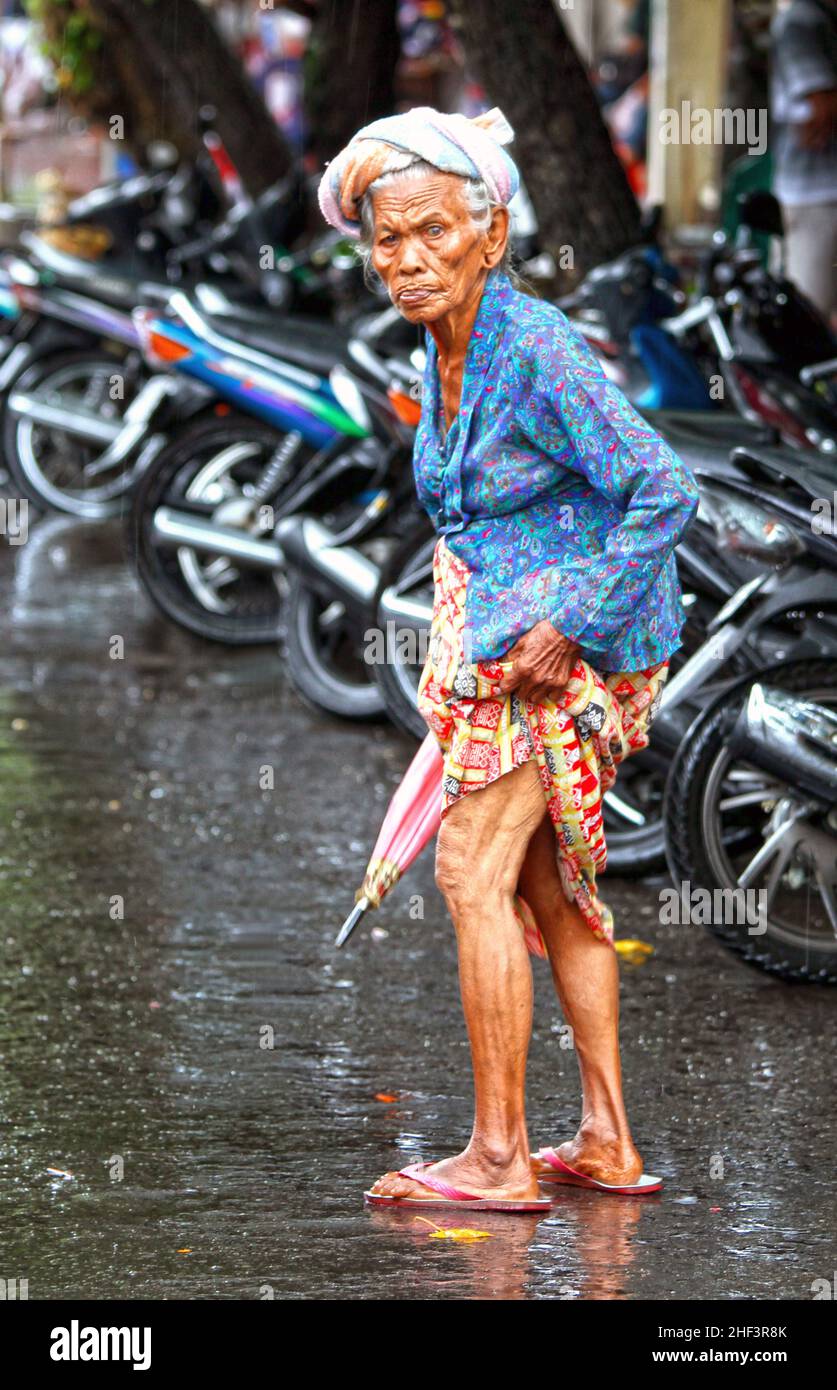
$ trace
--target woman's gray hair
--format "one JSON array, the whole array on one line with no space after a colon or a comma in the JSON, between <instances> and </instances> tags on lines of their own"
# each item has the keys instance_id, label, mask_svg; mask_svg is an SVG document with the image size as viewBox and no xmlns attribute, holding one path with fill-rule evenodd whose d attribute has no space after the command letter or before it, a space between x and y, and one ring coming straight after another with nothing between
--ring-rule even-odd
<instances>
[{"instance_id":1,"label":"woman's gray hair","mask_svg":"<svg viewBox=\"0 0 837 1390\"><path fill-rule=\"evenodd\" d=\"M366 283L371 287L380 288L380 280L371 263L374 232L374 214L373 199L376 192L392 184L419 177L438 176L439 169L406 151L393 147L391 156L384 171L369 185L360 203L361 234L355 246L363 264ZM462 178L466 200L473 221L478 230L487 231L490 225L493 208L504 205L491 199L485 182L478 177ZM516 285L520 283L514 267L514 254L509 236L500 266Z\"/></svg>"}]
</instances>

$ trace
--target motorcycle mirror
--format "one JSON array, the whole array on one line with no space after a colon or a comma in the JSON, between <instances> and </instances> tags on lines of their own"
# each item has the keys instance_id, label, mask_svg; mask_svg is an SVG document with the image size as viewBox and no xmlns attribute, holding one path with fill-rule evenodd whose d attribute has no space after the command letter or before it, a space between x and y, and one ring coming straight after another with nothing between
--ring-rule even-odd
<instances>
[{"instance_id":1,"label":"motorcycle mirror","mask_svg":"<svg viewBox=\"0 0 837 1390\"><path fill-rule=\"evenodd\" d=\"M737 201L740 222L752 230L774 236L783 236L784 228L780 204L774 195L767 191L753 191L740 195Z\"/></svg>"}]
</instances>

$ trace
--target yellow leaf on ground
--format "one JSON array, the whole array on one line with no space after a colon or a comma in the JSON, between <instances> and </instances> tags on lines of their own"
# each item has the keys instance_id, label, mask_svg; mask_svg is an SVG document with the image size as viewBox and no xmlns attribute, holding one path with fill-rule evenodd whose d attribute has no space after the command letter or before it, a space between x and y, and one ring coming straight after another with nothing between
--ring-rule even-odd
<instances>
[{"instance_id":1,"label":"yellow leaf on ground","mask_svg":"<svg viewBox=\"0 0 837 1390\"><path fill-rule=\"evenodd\" d=\"M466 1243L478 1241L491 1238L491 1232L468 1228L445 1228L429 1233L428 1239L443 1239Z\"/></svg>"},{"instance_id":2,"label":"yellow leaf on ground","mask_svg":"<svg viewBox=\"0 0 837 1390\"><path fill-rule=\"evenodd\" d=\"M649 943L636 939L627 938L614 941L614 948L619 956L629 964L643 964L654 952L654 947Z\"/></svg>"},{"instance_id":3,"label":"yellow leaf on ground","mask_svg":"<svg viewBox=\"0 0 837 1390\"><path fill-rule=\"evenodd\" d=\"M491 1238L491 1232L470 1228L442 1228L427 1218L416 1216L414 1220L433 1227L433 1231L429 1234L428 1238L447 1239L466 1243Z\"/></svg>"}]
</instances>

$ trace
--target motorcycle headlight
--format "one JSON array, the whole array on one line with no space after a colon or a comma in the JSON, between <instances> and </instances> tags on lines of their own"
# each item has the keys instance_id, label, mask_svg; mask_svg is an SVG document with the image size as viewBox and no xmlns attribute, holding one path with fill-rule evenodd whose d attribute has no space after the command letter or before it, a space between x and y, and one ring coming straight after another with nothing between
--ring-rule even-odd
<instances>
[{"instance_id":1,"label":"motorcycle headlight","mask_svg":"<svg viewBox=\"0 0 837 1390\"><path fill-rule=\"evenodd\" d=\"M778 567L783 567L805 552L805 545L795 530L780 518L743 499L705 488L701 492L698 513L700 519L713 525L720 549Z\"/></svg>"}]
</instances>

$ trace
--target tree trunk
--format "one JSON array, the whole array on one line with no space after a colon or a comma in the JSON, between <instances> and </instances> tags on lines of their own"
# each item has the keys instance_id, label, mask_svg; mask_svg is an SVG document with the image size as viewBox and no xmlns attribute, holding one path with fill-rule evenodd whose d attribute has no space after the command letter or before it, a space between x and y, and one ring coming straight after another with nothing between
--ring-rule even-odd
<instances>
[{"instance_id":1,"label":"tree trunk","mask_svg":"<svg viewBox=\"0 0 837 1390\"><path fill-rule=\"evenodd\" d=\"M215 126L238 169L247 192L255 196L288 172L293 160L291 150L234 53L228 47L208 10L197 0L73 0L69 7L65 0L29 0L34 14L42 20L67 98L90 117L108 122L115 116L123 116L125 140L137 154L153 139L170 140L184 156L194 155L199 145L198 111L202 105L212 104L218 114Z\"/></svg>"},{"instance_id":2,"label":"tree trunk","mask_svg":"<svg viewBox=\"0 0 837 1390\"><path fill-rule=\"evenodd\" d=\"M518 164L538 220L540 245L573 280L600 262L620 253L639 239L640 210L613 147L592 86L552 0L454 0L454 10L469 69L484 87L490 101L500 106L517 133L510 151ZM566 251L572 248L572 264Z\"/></svg>"},{"instance_id":3,"label":"tree trunk","mask_svg":"<svg viewBox=\"0 0 837 1390\"><path fill-rule=\"evenodd\" d=\"M306 113L309 130L308 153L315 167L334 157L360 127L377 118L392 114L395 109L395 72L400 50L396 0L321 0L314 14L306 65Z\"/></svg>"}]
</instances>

